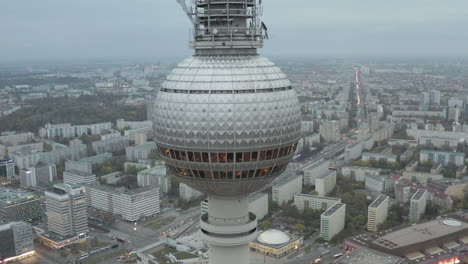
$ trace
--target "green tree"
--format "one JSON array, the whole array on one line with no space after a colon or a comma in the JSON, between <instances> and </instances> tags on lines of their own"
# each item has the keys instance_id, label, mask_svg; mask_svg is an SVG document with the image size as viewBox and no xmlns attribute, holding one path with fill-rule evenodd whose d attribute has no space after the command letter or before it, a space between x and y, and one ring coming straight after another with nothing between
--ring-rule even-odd
<instances>
[{"instance_id":1,"label":"green tree","mask_svg":"<svg viewBox=\"0 0 468 264\"><path fill-rule=\"evenodd\" d=\"M271 222L267 220L266 220L264 221L260 224L260 225L263 230L266 230L270 228L271 226Z\"/></svg>"},{"instance_id":2,"label":"green tree","mask_svg":"<svg viewBox=\"0 0 468 264\"><path fill-rule=\"evenodd\" d=\"M304 231L305 227L303 224L296 224L293 229L294 232L297 233L302 233Z\"/></svg>"}]
</instances>

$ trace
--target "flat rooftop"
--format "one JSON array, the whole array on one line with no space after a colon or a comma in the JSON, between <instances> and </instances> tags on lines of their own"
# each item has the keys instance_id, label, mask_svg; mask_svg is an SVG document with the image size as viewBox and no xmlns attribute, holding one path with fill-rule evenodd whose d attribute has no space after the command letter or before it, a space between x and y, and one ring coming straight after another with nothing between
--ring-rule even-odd
<instances>
[{"instance_id":1,"label":"flat rooftop","mask_svg":"<svg viewBox=\"0 0 468 264\"><path fill-rule=\"evenodd\" d=\"M346 205L342 203L337 203L339 204L336 204L332 206L321 215L326 216L330 216L332 215L342 207L343 207Z\"/></svg>"},{"instance_id":2,"label":"flat rooftop","mask_svg":"<svg viewBox=\"0 0 468 264\"><path fill-rule=\"evenodd\" d=\"M311 198L319 199L324 200L336 201L338 202L342 200L340 198L330 197L321 196L308 194L298 193L300 194L295 194L295 196L301 196Z\"/></svg>"},{"instance_id":3,"label":"flat rooftop","mask_svg":"<svg viewBox=\"0 0 468 264\"><path fill-rule=\"evenodd\" d=\"M426 192L426 190L424 189L419 189L413 196L411 199L412 200L420 200L422 197Z\"/></svg>"},{"instance_id":4,"label":"flat rooftop","mask_svg":"<svg viewBox=\"0 0 468 264\"><path fill-rule=\"evenodd\" d=\"M436 220L404 228L387 234L371 242L371 243L390 249L394 249L407 246L426 241L436 239L440 237L465 231L468 231L468 223L463 222L452 219L442 219L440 220Z\"/></svg>"},{"instance_id":5,"label":"flat rooftop","mask_svg":"<svg viewBox=\"0 0 468 264\"><path fill-rule=\"evenodd\" d=\"M291 175L291 176L284 178L275 184L274 185L273 187L279 187L284 185L300 177L302 177L302 175Z\"/></svg>"},{"instance_id":6,"label":"flat rooftop","mask_svg":"<svg viewBox=\"0 0 468 264\"><path fill-rule=\"evenodd\" d=\"M316 179L324 179L333 174L336 174L336 171L330 171L329 173L323 174L316 177Z\"/></svg>"},{"instance_id":7,"label":"flat rooftop","mask_svg":"<svg viewBox=\"0 0 468 264\"><path fill-rule=\"evenodd\" d=\"M0 206L12 205L15 204L27 201L28 200L34 200L39 198L33 193L29 192L19 189L4 188L0 187Z\"/></svg>"},{"instance_id":8,"label":"flat rooftop","mask_svg":"<svg viewBox=\"0 0 468 264\"><path fill-rule=\"evenodd\" d=\"M378 251L367 248L362 248L353 251L344 256L339 258L335 263L340 264L358 264L356 263L363 264L396 264L403 263L404 259L399 257L398 257Z\"/></svg>"},{"instance_id":9,"label":"flat rooftop","mask_svg":"<svg viewBox=\"0 0 468 264\"><path fill-rule=\"evenodd\" d=\"M380 196L376 198L369 206L371 208L376 208L380 206L387 198L388 200L388 197L386 196Z\"/></svg>"}]
</instances>

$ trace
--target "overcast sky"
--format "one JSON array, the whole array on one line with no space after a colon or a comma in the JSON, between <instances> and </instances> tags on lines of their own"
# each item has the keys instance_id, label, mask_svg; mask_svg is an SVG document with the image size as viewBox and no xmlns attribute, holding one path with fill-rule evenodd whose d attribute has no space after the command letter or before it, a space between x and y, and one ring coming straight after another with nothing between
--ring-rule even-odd
<instances>
[{"instance_id":1,"label":"overcast sky","mask_svg":"<svg viewBox=\"0 0 468 264\"><path fill-rule=\"evenodd\" d=\"M283 0L263 0L264 6L263 20L268 25L270 38L261 53L269 55L302 56L395 56L446 56L468 56L468 0ZM189 35L190 23L174 0L0 0L0 60L21 60L115 58L133 58L169 56L185 56L193 53L187 46Z\"/></svg>"}]
</instances>

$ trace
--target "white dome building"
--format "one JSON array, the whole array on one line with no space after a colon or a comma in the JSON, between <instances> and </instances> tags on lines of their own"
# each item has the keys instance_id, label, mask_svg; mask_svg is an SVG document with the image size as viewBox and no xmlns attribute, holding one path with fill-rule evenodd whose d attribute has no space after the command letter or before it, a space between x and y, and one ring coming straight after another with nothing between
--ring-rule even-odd
<instances>
[{"instance_id":1,"label":"white dome building","mask_svg":"<svg viewBox=\"0 0 468 264\"><path fill-rule=\"evenodd\" d=\"M261 254L276 258L280 258L298 249L302 243L302 238L291 236L279 230L272 229L260 233L256 240L250 243L250 249Z\"/></svg>"},{"instance_id":2,"label":"white dome building","mask_svg":"<svg viewBox=\"0 0 468 264\"><path fill-rule=\"evenodd\" d=\"M300 135L301 115L297 96L285 74L274 63L256 53L263 45L263 41L267 36L265 24L260 21L261 0L204 0L190 1L178 0L194 25L193 37L191 44L195 51L195 55L179 64L168 76L156 98L151 112L154 123L155 140L169 172L191 187L208 195L209 205L208 213L202 214L200 224L202 237L210 247L209 264L249 264L249 243L257 237L257 217L248 210L248 195L265 187L284 171L294 154Z\"/></svg>"}]
</instances>

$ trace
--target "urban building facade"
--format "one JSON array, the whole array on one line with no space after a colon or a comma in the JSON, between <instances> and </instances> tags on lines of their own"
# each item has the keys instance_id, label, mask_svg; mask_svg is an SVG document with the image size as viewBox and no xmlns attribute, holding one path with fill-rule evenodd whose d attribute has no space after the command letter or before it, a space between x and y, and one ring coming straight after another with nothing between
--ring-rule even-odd
<instances>
[{"instance_id":1,"label":"urban building facade","mask_svg":"<svg viewBox=\"0 0 468 264\"><path fill-rule=\"evenodd\" d=\"M450 152L446 151L428 150L421 150L420 153L420 162L432 161L433 162L437 164L442 164L446 166L447 165L452 164L457 166L461 166L464 164L465 154L462 152Z\"/></svg>"},{"instance_id":2,"label":"urban building facade","mask_svg":"<svg viewBox=\"0 0 468 264\"><path fill-rule=\"evenodd\" d=\"M24 257L31 256L34 252L33 232L30 224L23 222L8 222L10 223L0 224L0 263L4 263L3 260L7 262L19 259Z\"/></svg>"},{"instance_id":3,"label":"urban building facade","mask_svg":"<svg viewBox=\"0 0 468 264\"><path fill-rule=\"evenodd\" d=\"M55 164L46 164L48 165L32 167L27 169L20 170L20 185L23 187L33 187L38 185L42 186L46 186L51 183L57 180L57 172Z\"/></svg>"},{"instance_id":4,"label":"urban building facade","mask_svg":"<svg viewBox=\"0 0 468 264\"><path fill-rule=\"evenodd\" d=\"M330 171L330 172L324 175L318 176L315 180L316 184L315 185L315 189L318 193L319 196L325 196L329 194L335 188L336 184L336 171Z\"/></svg>"},{"instance_id":5,"label":"urban building facade","mask_svg":"<svg viewBox=\"0 0 468 264\"><path fill-rule=\"evenodd\" d=\"M286 202L293 200L295 194L301 193L302 189L302 175L294 175L283 179L277 183L273 185L272 190L272 201L280 205Z\"/></svg>"},{"instance_id":6,"label":"urban building facade","mask_svg":"<svg viewBox=\"0 0 468 264\"><path fill-rule=\"evenodd\" d=\"M120 216L127 221L136 221L142 218L147 217L154 216L160 213L160 200L159 189L154 186L151 186L134 189L126 189L125 187L115 188L110 186L98 184L94 184L86 185L87 200L90 207Z\"/></svg>"},{"instance_id":7,"label":"urban building facade","mask_svg":"<svg viewBox=\"0 0 468 264\"><path fill-rule=\"evenodd\" d=\"M346 205L342 203L338 203L326 210L321 216L320 233L320 237L327 241L329 241L337 234L343 230L345 223L345 217Z\"/></svg>"},{"instance_id":8,"label":"urban building facade","mask_svg":"<svg viewBox=\"0 0 468 264\"><path fill-rule=\"evenodd\" d=\"M308 209L315 210L326 210L336 204L341 203L341 199L332 197L328 197L306 194L295 194L294 197L294 206L301 212Z\"/></svg>"},{"instance_id":9,"label":"urban building facade","mask_svg":"<svg viewBox=\"0 0 468 264\"><path fill-rule=\"evenodd\" d=\"M13 160L9 159L0 159L0 178L13 179L15 176L15 164Z\"/></svg>"},{"instance_id":10,"label":"urban building facade","mask_svg":"<svg viewBox=\"0 0 468 264\"><path fill-rule=\"evenodd\" d=\"M414 223L419 221L424 214L426 210L427 200L427 191L423 189L420 189L416 191L416 192L412 197L410 201L410 207L409 220Z\"/></svg>"},{"instance_id":11,"label":"urban building facade","mask_svg":"<svg viewBox=\"0 0 468 264\"><path fill-rule=\"evenodd\" d=\"M379 227L380 223L381 224L387 219L389 206L389 197L387 196L378 196L368 207L368 217L367 230L374 232L378 231Z\"/></svg>"},{"instance_id":12,"label":"urban building facade","mask_svg":"<svg viewBox=\"0 0 468 264\"><path fill-rule=\"evenodd\" d=\"M86 234L88 233L88 219L86 197L86 192L84 186L65 184L55 184L52 190L45 192L45 198L47 205L47 224L48 230L63 237L69 237Z\"/></svg>"}]
</instances>

